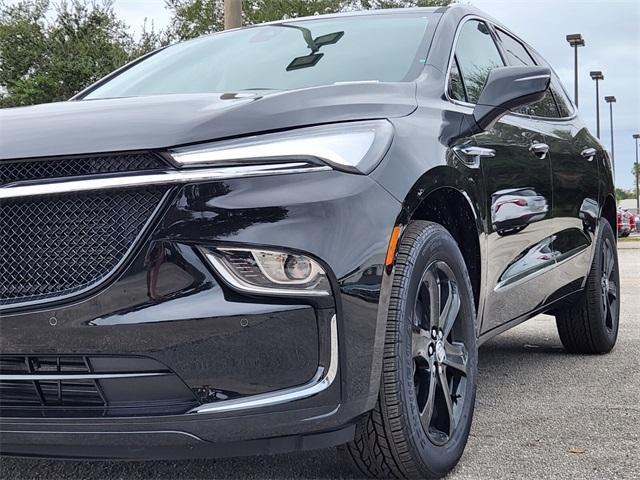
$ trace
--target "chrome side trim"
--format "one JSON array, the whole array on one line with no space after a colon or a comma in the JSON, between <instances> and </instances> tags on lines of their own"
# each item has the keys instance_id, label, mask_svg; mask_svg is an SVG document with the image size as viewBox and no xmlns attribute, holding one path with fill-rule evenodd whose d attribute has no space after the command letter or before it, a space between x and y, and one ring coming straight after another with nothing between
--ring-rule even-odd
<instances>
[{"instance_id":1,"label":"chrome side trim","mask_svg":"<svg viewBox=\"0 0 640 480\"><path fill-rule=\"evenodd\" d=\"M291 296L301 297L304 296L330 296L331 292L324 290L301 290L281 288L272 288L253 285L244 281L235 274L215 255L203 249L200 249L210 264L215 270L230 287L245 293L268 295Z\"/></svg>"},{"instance_id":2,"label":"chrome side trim","mask_svg":"<svg viewBox=\"0 0 640 480\"><path fill-rule=\"evenodd\" d=\"M0 381L48 381L71 380L99 380L110 379L133 378L167 376L172 374L164 372L153 373L152 371L148 373L121 373L99 374L94 373L90 374L0 374Z\"/></svg>"},{"instance_id":3,"label":"chrome side trim","mask_svg":"<svg viewBox=\"0 0 640 480\"><path fill-rule=\"evenodd\" d=\"M259 164L240 166L185 170L171 170L154 173L145 173L121 175L106 175L73 179L56 179L21 182L16 182L0 187L0 200L16 198L111 189L115 189L139 186L181 184L270 175L277 175L332 170L330 166L320 166L302 162L292 162L275 164Z\"/></svg>"},{"instance_id":4,"label":"chrome side trim","mask_svg":"<svg viewBox=\"0 0 640 480\"><path fill-rule=\"evenodd\" d=\"M245 398L211 403L202 405L193 409L189 413L217 413L267 407L295 401L313 396L329 388L337 377L338 365L338 343L337 320L335 314L330 321L330 342L331 346L330 361L327 367L319 366L317 371L313 378L306 384L299 386L268 393L250 396Z\"/></svg>"},{"instance_id":5,"label":"chrome side trim","mask_svg":"<svg viewBox=\"0 0 640 480\"><path fill-rule=\"evenodd\" d=\"M538 75L526 77L519 78L513 81L518 82L527 81L531 80L540 79L549 79L552 77L549 75L543 74L545 75Z\"/></svg>"}]
</instances>

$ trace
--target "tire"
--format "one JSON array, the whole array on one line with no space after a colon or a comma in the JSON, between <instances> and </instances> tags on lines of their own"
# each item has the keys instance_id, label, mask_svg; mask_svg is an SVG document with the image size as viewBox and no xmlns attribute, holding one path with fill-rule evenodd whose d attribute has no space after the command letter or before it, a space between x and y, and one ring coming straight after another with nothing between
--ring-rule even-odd
<instances>
[{"instance_id":1,"label":"tire","mask_svg":"<svg viewBox=\"0 0 640 480\"><path fill-rule=\"evenodd\" d=\"M472 421L477 379L477 353L474 297L464 260L455 240L441 225L417 220L408 225L399 243L388 313L380 391L375 408L358 424L354 441L339 448L340 455L362 476L377 478L438 478L447 474L458 462L466 445ZM432 328L436 325L441 329L435 335ZM443 386L447 384L449 403ZM440 291L439 302L436 292Z\"/></svg>"},{"instance_id":2,"label":"tire","mask_svg":"<svg viewBox=\"0 0 640 480\"><path fill-rule=\"evenodd\" d=\"M600 219L594 257L590 271L588 275L583 294L575 304L556 312L556 321L559 335L563 345L568 352L586 354L601 354L609 352L615 345L618 333L620 296L619 285L619 271L615 235L609 223L605 219Z\"/></svg>"}]
</instances>

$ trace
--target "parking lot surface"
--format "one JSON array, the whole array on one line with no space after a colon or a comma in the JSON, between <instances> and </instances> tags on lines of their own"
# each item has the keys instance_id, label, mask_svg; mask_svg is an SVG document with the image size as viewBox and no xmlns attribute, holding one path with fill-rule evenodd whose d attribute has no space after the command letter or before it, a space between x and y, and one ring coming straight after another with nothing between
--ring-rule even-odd
<instances>
[{"instance_id":1,"label":"parking lot surface","mask_svg":"<svg viewBox=\"0 0 640 480\"><path fill-rule=\"evenodd\" d=\"M618 344L612 353L602 356L569 355L563 351L552 316L539 316L488 342L480 349L480 377L475 417L468 446L459 465L449 478L455 479L526 478L640 478L640 241L621 242L619 253L622 293L621 323ZM335 449L266 457L168 462L70 462L5 458L0 460L0 479L210 479L293 478L354 478L350 471L337 463Z\"/></svg>"}]
</instances>

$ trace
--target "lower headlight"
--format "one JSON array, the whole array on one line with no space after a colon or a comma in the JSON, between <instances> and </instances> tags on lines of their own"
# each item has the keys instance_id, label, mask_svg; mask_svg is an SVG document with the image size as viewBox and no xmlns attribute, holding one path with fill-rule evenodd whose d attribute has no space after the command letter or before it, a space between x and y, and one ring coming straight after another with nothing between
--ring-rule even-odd
<instances>
[{"instance_id":1,"label":"lower headlight","mask_svg":"<svg viewBox=\"0 0 640 480\"><path fill-rule=\"evenodd\" d=\"M330 295L330 284L324 269L314 260L307 256L295 253L267 250L239 248L203 248L202 251L208 261L228 285L240 291L261 294L307 296L321 296Z\"/></svg>"}]
</instances>

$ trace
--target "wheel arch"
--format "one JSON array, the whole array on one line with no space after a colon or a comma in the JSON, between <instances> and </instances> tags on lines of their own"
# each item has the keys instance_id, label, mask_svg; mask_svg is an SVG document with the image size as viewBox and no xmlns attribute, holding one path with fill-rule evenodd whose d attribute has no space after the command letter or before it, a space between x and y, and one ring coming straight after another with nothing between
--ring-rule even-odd
<instances>
[{"instance_id":1,"label":"wheel arch","mask_svg":"<svg viewBox=\"0 0 640 480\"><path fill-rule=\"evenodd\" d=\"M403 214L405 218L400 221L405 224L413 220L426 220L440 224L454 237L462 253L470 278L473 290L475 307L477 312L480 305L484 254L483 243L481 239L484 233L480 191L481 186L455 168L442 166L434 168L421 177L410 190L404 202Z\"/></svg>"},{"instance_id":2,"label":"wheel arch","mask_svg":"<svg viewBox=\"0 0 640 480\"><path fill-rule=\"evenodd\" d=\"M606 219L610 224L613 232L617 234L617 207L615 199L612 195L608 194L605 199L601 210L600 217Z\"/></svg>"}]
</instances>

